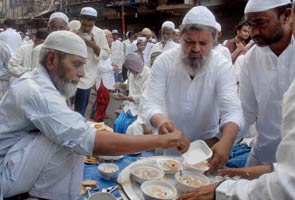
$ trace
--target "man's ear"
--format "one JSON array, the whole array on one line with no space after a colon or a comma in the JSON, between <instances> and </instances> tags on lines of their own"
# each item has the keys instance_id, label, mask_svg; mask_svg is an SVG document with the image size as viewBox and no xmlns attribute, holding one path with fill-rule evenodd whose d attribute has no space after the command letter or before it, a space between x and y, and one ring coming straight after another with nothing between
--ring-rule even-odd
<instances>
[{"instance_id":1,"label":"man's ear","mask_svg":"<svg viewBox=\"0 0 295 200\"><path fill-rule=\"evenodd\" d=\"M290 23L292 10L291 8L287 8L284 13L283 15L284 19L284 22L285 24Z\"/></svg>"},{"instance_id":2,"label":"man's ear","mask_svg":"<svg viewBox=\"0 0 295 200\"><path fill-rule=\"evenodd\" d=\"M50 71L54 69L55 65L56 53L53 51L49 51L47 54L46 61L47 69Z\"/></svg>"}]
</instances>

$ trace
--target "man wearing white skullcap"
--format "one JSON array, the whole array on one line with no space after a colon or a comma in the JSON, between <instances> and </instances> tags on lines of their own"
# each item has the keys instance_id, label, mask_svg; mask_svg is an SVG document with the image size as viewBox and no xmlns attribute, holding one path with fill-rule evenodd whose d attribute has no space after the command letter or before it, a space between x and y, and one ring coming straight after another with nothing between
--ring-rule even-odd
<instances>
[{"instance_id":1,"label":"man wearing white skullcap","mask_svg":"<svg viewBox=\"0 0 295 200\"><path fill-rule=\"evenodd\" d=\"M175 26L173 22L169 21L165 21L162 25L161 32L162 40L154 45L150 52L148 64L148 66L152 67L150 65L150 58L152 53L157 52L164 52L174 47L178 46L178 44L173 41L173 37Z\"/></svg>"},{"instance_id":2,"label":"man wearing white skullcap","mask_svg":"<svg viewBox=\"0 0 295 200\"><path fill-rule=\"evenodd\" d=\"M0 104L0 179L1 197L15 199L25 199L29 197L34 197L44 199L61 199L66 200L79 199L83 173L83 159L85 155L89 156L101 154L117 155L148 150L158 147L164 148L177 147L184 153L187 149L190 141L179 130L170 134L158 136L146 136L140 137L130 136L97 130L86 122L80 114L71 110L66 104L64 96L69 97L74 93L80 78L85 75L84 66L87 56L87 48L84 41L74 33L67 31L57 31L50 34L45 41L40 54L40 66L35 70L22 76L13 83Z\"/></svg>"},{"instance_id":3,"label":"man wearing white skullcap","mask_svg":"<svg viewBox=\"0 0 295 200\"><path fill-rule=\"evenodd\" d=\"M219 43L218 39L220 38L222 34L221 31L221 25L217 22L216 21L215 27L217 31L217 32L214 43L214 50L219 52L226 58L231 62L232 62L232 60L230 52L227 48L220 44Z\"/></svg>"},{"instance_id":4,"label":"man wearing white skullcap","mask_svg":"<svg viewBox=\"0 0 295 200\"><path fill-rule=\"evenodd\" d=\"M246 19L250 25L252 39L256 42L256 45L250 49L244 57L241 68L240 93L244 113L245 123L245 128L241 131L246 132L249 126L256 121L256 127L258 134L247 163L250 167L235 169L224 169L219 171L219 175L238 176L244 178L240 180L227 180L223 182L217 187L217 184L209 185L186 193L179 199L183 200L190 199L201 199L205 196L209 199L213 199L215 194L215 199L268 199L272 200L283 199L295 199L294 187L295 189L294 138L295 134L294 127L294 94L295 84L294 80L295 74L294 63L294 58L295 45L290 24L290 1L269 1L249 0L245 10ZM272 162L277 162L272 166Z\"/></svg>"},{"instance_id":5,"label":"man wearing white skullcap","mask_svg":"<svg viewBox=\"0 0 295 200\"><path fill-rule=\"evenodd\" d=\"M180 30L179 29L175 29L174 32L173 37L173 41L176 43L180 43Z\"/></svg>"},{"instance_id":6,"label":"man wearing white skullcap","mask_svg":"<svg viewBox=\"0 0 295 200\"><path fill-rule=\"evenodd\" d=\"M143 55L144 61L146 65L149 65L149 59L151 50L154 45L154 42L152 40L152 32L149 28L145 27L147 28L143 28L141 32L140 37L145 37L146 39L146 46L144 50ZM128 49L128 54L134 52L138 49L137 43L136 39L130 46L129 51Z\"/></svg>"},{"instance_id":7,"label":"man wearing white skullcap","mask_svg":"<svg viewBox=\"0 0 295 200\"><path fill-rule=\"evenodd\" d=\"M123 81L122 74L122 68L124 61L124 49L123 44L119 39L119 34L118 30L112 30L112 33L113 41L111 45L111 49L112 53L111 55L112 65L113 65L120 69L119 70L119 71L114 73L116 74L114 75L116 83L117 82L121 82Z\"/></svg>"},{"instance_id":8,"label":"man wearing white skullcap","mask_svg":"<svg viewBox=\"0 0 295 200\"><path fill-rule=\"evenodd\" d=\"M60 12L55 12L50 15L48 23L48 31L49 33L60 30L68 30L68 26L69 18L64 13ZM42 48L42 44L40 44L35 47L34 48L32 52L32 65L27 67L33 69L39 66L39 58L40 52Z\"/></svg>"},{"instance_id":9,"label":"man wearing white skullcap","mask_svg":"<svg viewBox=\"0 0 295 200\"><path fill-rule=\"evenodd\" d=\"M77 33L86 43L88 52L85 67L85 76L81 78L78 87L74 100L75 104L74 109L78 112L83 116L85 115L86 109L88 105L91 89L94 84L95 84L97 67L100 59L106 60L110 56L111 52L109 47L105 36L103 30L95 26L96 21L97 17L97 12L94 8L90 7L85 7L81 9L80 16L80 21L81 25L77 32Z\"/></svg>"},{"instance_id":10,"label":"man wearing white skullcap","mask_svg":"<svg viewBox=\"0 0 295 200\"><path fill-rule=\"evenodd\" d=\"M242 126L243 122L241 105L238 97L232 63L216 51L212 50L215 37L217 33L215 26L216 21L214 15L206 7L198 6L191 9L185 16L180 27L181 35L181 45L162 53L155 61L151 69L151 76L142 98L142 106L146 124L153 128L158 129L159 134L170 132L176 130L181 130L193 141L201 139L206 141L213 151L213 157L209 160L210 172L215 171L226 163L232 146L239 130ZM175 150L164 151L165 155L175 154Z\"/></svg>"}]
</instances>

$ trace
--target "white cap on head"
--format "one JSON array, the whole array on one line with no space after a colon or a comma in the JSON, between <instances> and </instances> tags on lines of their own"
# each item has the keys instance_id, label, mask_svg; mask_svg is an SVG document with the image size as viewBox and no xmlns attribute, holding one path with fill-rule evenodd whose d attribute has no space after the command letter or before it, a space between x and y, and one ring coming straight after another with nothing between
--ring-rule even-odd
<instances>
[{"instance_id":1,"label":"white cap on head","mask_svg":"<svg viewBox=\"0 0 295 200\"><path fill-rule=\"evenodd\" d=\"M72 32L68 31L57 31L50 33L43 43L43 47L41 48L45 48L52 49L71 54L79 56L86 58L87 56L87 48L85 42L76 34Z\"/></svg>"},{"instance_id":2,"label":"white cap on head","mask_svg":"<svg viewBox=\"0 0 295 200\"><path fill-rule=\"evenodd\" d=\"M90 7L85 7L81 9L80 15L85 15L95 17L97 17L97 12L94 8Z\"/></svg>"},{"instance_id":3,"label":"white cap on head","mask_svg":"<svg viewBox=\"0 0 295 200\"><path fill-rule=\"evenodd\" d=\"M221 32L222 29L220 24L217 22L215 24L215 29L219 32Z\"/></svg>"},{"instance_id":4,"label":"white cap on head","mask_svg":"<svg viewBox=\"0 0 295 200\"><path fill-rule=\"evenodd\" d=\"M137 43L139 43L144 42L145 44L146 40L146 37L137 37Z\"/></svg>"},{"instance_id":5,"label":"white cap on head","mask_svg":"<svg viewBox=\"0 0 295 200\"><path fill-rule=\"evenodd\" d=\"M194 7L188 11L183 19L182 24L183 25L193 24L197 24L211 27L215 29L215 21L216 23L215 17L211 11L206 7L202 6L198 6Z\"/></svg>"},{"instance_id":6,"label":"white cap on head","mask_svg":"<svg viewBox=\"0 0 295 200\"><path fill-rule=\"evenodd\" d=\"M181 31L178 29L174 29L175 32L179 33Z\"/></svg>"},{"instance_id":7,"label":"white cap on head","mask_svg":"<svg viewBox=\"0 0 295 200\"><path fill-rule=\"evenodd\" d=\"M176 25L172 22L170 21L166 21L162 24L162 28L161 26L162 30L164 27L172 29L174 32L175 26Z\"/></svg>"},{"instance_id":8,"label":"white cap on head","mask_svg":"<svg viewBox=\"0 0 295 200\"><path fill-rule=\"evenodd\" d=\"M261 12L281 6L288 4L292 3L291 2L290 0L249 0L246 5L244 12L244 13Z\"/></svg>"},{"instance_id":9,"label":"white cap on head","mask_svg":"<svg viewBox=\"0 0 295 200\"><path fill-rule=\"evenodd\" d=\"M70 30L71 31L75 31L79 30L81 25L80 21L76 20L71 20L68 25L68 26Z\"/></svg>"},{"instance_id":10,"label":"white cap on head","mask_svg":"<svg viewBox=\"0 0 295 200\"><path fill-rule=\"evenodd\" d=\"M59 18L63 19L66 23L69 23L69 18L64 13L60 12L55 12L51 14L49 19L49 23L55 18Z\"/></svg>"},{"instance_id":11,"label":"white cap on head","mask_svg":"<svg viewBox=\"0 0 295 200\"><path fill-rule=\"evenodd\" d=\"M116 29L112 30L112 34L118 34L119 33L118 30L114 30Z\"/></svg>"}]
</instances>

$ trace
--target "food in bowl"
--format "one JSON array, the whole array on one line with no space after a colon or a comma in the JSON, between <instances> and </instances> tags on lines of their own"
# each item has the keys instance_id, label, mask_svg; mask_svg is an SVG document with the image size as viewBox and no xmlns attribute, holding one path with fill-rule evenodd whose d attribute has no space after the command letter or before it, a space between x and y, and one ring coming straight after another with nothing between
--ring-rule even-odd
<instances>
[{"instance_id":1,"label":"food in bowl","mask_svg":"<svg viewBox=\"0 0 295 200\"><path fill-rule=\"evenodd\" d=\"M95 164L99 162L99 159L95 157L87 156L86 155L84 162L87 164Z\"/></svg>"},{"instance_id":2,"label":"food in bowl","mask_svg":"<svg viewBox=\"0 0 295 200\"><path fill-rule=\"evenodd\" d=\"M151 180L153 181L148 181L144 182L141 186L141 189L146 200L171 200L176 198L177 192L176 188L172 185L166 182L159 180Z\"/></svg>"},{"instance_id":3,"label":"food in bowl","mask_svg":"<svg viewBox=\"0 0 295 200\"><path fill-rule=\"evenodd\" d=\"M118 172L119 168L116 164L110 163L104 163L98 166L98 168L99 172L101 173L103 178L108 179L110 179L115 176L116 173Z\"/></svg>"},{"instance_id":4,"label":"food in bowl","mask_svg":"<svg viewBox=\"0 0 295 200\"><path fill-rule=\"evenodd\" d=\"M131 173L133 176L136 182L141 183L142 183L147 180L155 180L159 179L164 176L164 172L161 168L151 165L139 165L137 166L136 166L132 169Z\"/></svg>"},{"instance_id":5,"label":"food in bowl","mask_svg":"<svg viewBox=\"0 0 295 200\"><path fill-rule=\"evenodd\" d=\"M181 175L179 172L175 174L175 178L178 184L178 187L180 191L185 191L200 187L206 185L210 183L209 179L207 177L200 173L195 171L183 171Z\"/></svg>"},{"instance_id":6,"label":"food in bowl","mask_svg":"<svg viewBox=\"0 0 295 200\"><path fill-rule=\"evenodd\" d=\"M184 166L190 169L196 170L202 173L203 173L209 169L209 165L207 161L200 162L192 165L188 164L185 160L183 163Z\"/></svg>"},{"instance_id":7,"label":"food in bowl","mask_svg":"<svg viewBox=\"0 0 295 200\"><path fill-rule=\"evenodd\" d=\"M169 158L167 159L158 159L158 164L165 172L165 173L169 174L173 173L171 174L175 173L180 170L181 166L181 164L178 160L174 159L169 159Z\"/></svg>"}]
</instances>

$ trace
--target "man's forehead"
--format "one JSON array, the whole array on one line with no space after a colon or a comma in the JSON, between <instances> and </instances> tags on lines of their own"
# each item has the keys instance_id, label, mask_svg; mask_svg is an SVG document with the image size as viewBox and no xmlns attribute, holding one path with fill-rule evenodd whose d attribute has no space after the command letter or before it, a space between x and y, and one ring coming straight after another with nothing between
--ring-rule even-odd
<instances>
[{"instance_id":1,"label":"man's forehead","mask_svg":"<svg viewBox=\"0 0 295 200\"><path fill-rule=\"evenodd\" d=\"M249 22L253 22L259 20L265 19L269 19L275 17L277 17L277 11L275 9L271 9L266 11L260 12L256 12L246 13L245 15L245 19Z\"/></svg>"},{"instance_id":2,"label":"man's forehead","mask_svg":"<svg viewBox=\"0 0 295 200\"><path fill-rule=\"evenodd\" d=\"M67 26L67 23L64 19L60 18L55 18L51 20L49 24L52 25L62 25Z\"/></svg>"}]
</instances>

